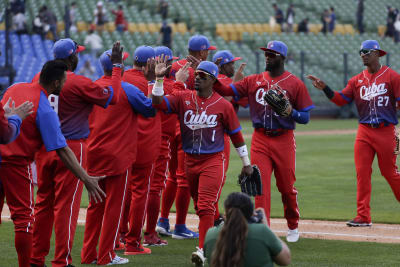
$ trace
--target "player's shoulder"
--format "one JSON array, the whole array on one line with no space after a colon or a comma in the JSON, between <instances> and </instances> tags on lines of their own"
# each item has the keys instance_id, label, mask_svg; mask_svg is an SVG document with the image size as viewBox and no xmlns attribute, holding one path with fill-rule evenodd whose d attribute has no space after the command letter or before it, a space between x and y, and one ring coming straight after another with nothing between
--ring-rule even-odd
<instances>
[{"instance_id":1,"label":"player's shoulder","mask_svg":"<svg viewBox=\"0 0 400 267\"><path fill-rule=\"evenodd\" d=\"M92 84L93 82L92 80L85 76L73 73L69 73L67 76L67 82L78 85L88 84Z\"/></svg>"},{"instance_id":2,"label":"player's shoulder","mask_svg":"<svg viewBox=\"0 0 400 267\"><path fill-rule=\"evenodd\" d=\"M173 63L172 68L180 68L184 66L187 62L187 61L186 59L182 59Z\"/></svg>"},{"instance_id":3,"label":"player's shoulder","mask_svg":"<svg viewBox=\"0 0 400 267\"><path fill-rule=\"evenodd\" d=\"M395 70L387 66L384 66L388 69L384 70L384 71L391 75L398 76L400 76L400 74Z\"/></svg>"}]
</instances>

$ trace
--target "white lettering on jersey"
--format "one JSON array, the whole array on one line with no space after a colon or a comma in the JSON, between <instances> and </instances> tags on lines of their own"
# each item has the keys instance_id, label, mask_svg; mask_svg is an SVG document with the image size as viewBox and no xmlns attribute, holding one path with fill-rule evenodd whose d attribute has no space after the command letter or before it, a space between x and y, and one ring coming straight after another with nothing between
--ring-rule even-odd
<instances>
[{"instance_id":1,"label":"white lettering on jersey","mask_svg":"<svg viewBox=\"0 0 400 267\"><path fill-rule=\"evenodd\" d=\"M184 115L184 124L189 128L192 130L195 130L203 128L211 128L217 126L217 115L211 114L213 115L207 115L205 111L204 111L200 114L194 114L192 110L187 110Z\"/></svg>"},{"instance_id":2,"label":"white lettering on jersey","mask_svg":"<svg viewBox=\"0 0 400 267\"><path fill-rule=\"evenodd\" d=\"M262 105L265 106L267 105L266 101L264 100L264 96L266 92L267 91L263 88L259 88L256 93L256 102L257 102Z\"/></svg>"},{"instance_id":3,"label":"white lettering on jersey","mask_svg":"<svg viewBox=\"0 0 400 267\"><path fill-rule=\"evenodd\" d=\"M381 95L385 94L388 90L385 87L385 83L382 83L377 85L374 83L373 82L372 86L366 87L367 86L362 86L360 89L360 98L364 100L369 101L375 97Z\"/></svg>"},{"instance_id":4,"label":"white lettering on jersey","mask_svg":"<svg viewBox=\"0 0 400 267\"><path fill-rule=\"evenodd\" d=\"M48 101L50 102L50 105L57 114L58 114L58 106L59 96L52 94L51 93L48 97Z\"/></svg>"}]
</instances>

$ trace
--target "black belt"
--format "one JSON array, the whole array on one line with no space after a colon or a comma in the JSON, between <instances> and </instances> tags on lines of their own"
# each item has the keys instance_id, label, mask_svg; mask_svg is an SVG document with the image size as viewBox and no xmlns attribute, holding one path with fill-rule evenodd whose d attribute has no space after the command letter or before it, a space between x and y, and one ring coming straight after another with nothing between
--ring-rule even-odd
<instances>
[{"instance_id":1,"label":"black belt","mask_svg":"<svg viewBox=\"0 0 400 267\"><path fill-rule=\"evenodd\" d=\"M279 136L287 132L287 130L285 129L272 129L256 128L255 130L259 132L263 133L268 136L270 137L274 137Z\"/></svg>"},{"instance_id":2,"label":"black belt","mask_svg":"<svg viewBox=\"0 0 400 267\"><path fill-rule=\"evenodd\" d=\"M382 122L380 123L374 123L376 124L372 123L372 124L367 123L363 123L363 125L364 125L371 128L380 128L385 127L390 125L390 123L386 122Z\"/></svg>"}]
</instances>

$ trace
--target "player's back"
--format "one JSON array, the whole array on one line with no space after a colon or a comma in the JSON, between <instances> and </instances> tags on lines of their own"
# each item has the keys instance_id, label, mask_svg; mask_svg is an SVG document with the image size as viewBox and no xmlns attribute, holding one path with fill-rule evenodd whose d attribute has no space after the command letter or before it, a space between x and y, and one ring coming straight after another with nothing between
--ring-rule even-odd
<instances>
[{"instance_id":1,"label":"player's back","mask_svg":"<svg viewBox=\"0 0 400 267\"><path fill-rule=\"evenodd\" d=\"M171 75L175 80L175 76L178 71L184 66L185 66L188 61L186 59L182 59L173 63L171 69ZM194 69L190 67L188 69L189 74L188 78L185 83L188 89L193 90L194 90L194 82L195 78L194 73Z\"/></svg>"},{"instance_id":2,"label":"player's back","mask_svg":"<svg viewBox=\"0 0 400 267\"><path fill-rule=\"evenodd\" d=\"M46 93L37 82L32 83L19 83L9 87L3 97L2 102L4 105L10 97L15 101L15 105L18 106L26 101L30 101L34 104L33 113L26 118L21 125L20 134L15 141L7 145L1 145L0 148L2 156L2 162L10 162L21 165L25 165L33 160L35 152L39 150L43 142L42 141L41 136L36 124L36 117L39 106L43 100L47 101Z\"/></svg>"}]
</instances>

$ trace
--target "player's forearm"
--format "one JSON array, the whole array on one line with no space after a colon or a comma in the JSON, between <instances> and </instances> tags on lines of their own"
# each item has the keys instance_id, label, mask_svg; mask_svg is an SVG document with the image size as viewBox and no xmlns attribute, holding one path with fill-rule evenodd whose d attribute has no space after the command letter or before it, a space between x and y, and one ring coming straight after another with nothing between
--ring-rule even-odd
<instances>
[{"instance_id":1,"label":"player's forearm","mask_svg":"<svg viewBox=\"0 0 400 267\"><path fill-rule=\"evenodd\" d=\"M237 132L237 133L230 135L231 140L238 154L242 161L243 165L243 166L247 166L251 165L249 160L247 147L244 141L243 135L242 135L241 131Z\"/></svg>"},{"instance_id":2,"label":"player's forearm","mask_svg":"<svg viewBox=\"0 0 400 267\"><path fill-rule=\"evenodd\" d=\"M22 121L19 116L15 115L12 115L14 116L10 116L7 120L6 119L4 124L3 122L1 128L0 143L3 144L7 144L15 140L19 134Z\"/></svg>"},{"instance_id":3,"label":"player's forearm","mask_svg":"<svg viewBox=\"0 0 400 267\"><path fill-rule=\"evenodd\" d=\"M156 81L154 85L151 93L151 97L153 105L159 105L163 102L164 90L163 85L164 79L162 78L156 78Z\"/></svg>"},{"instance_id":4,"label":"player's forearm","mask_svg":"<svg viewBox=\"0 0 400 267\"><path fill-rule=\"evenodd\" d=\"M339 106L343 106L349 103L339 94L340 93L334 91L328 86L322 89L322 90L328 99L335 104Z\"/></svg>"},{"instance_id":5,"label":"player's forearm","mask_svg":"<svg viewBox=\"0 0 400 267\"><path fill-rule=\"evenodd\" d=\"M60 158L69 170L79 179L85 182L88 176L86 172L79 163L75 155L72 151L68 146L55 150Z\"/></svg>"},{"instance_id":6,"label":"player's forearm","mask_svg":"<svg viewBox=\"0 0 400 267\"><path fill-rule=\"evenodd\" d=\"M121 88L121 77L122 67L113 67L112 74L111 85L114 91L112 98L109 104L111 105L116 104L119 100L120 93L122 89Z\"/></svg>"},{"instance_id":7,"label":"player's forearm","mask_svg":"<svg viewBox=\"0 0 400 267\"><path fill-rule=\"evenodd\" d=\"M223 96L237 96L231 86L224 85L221 83L215 83L213 89L219 94Z\"/></svg>"}]
</instances>

